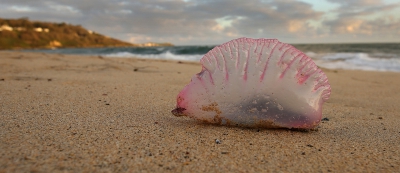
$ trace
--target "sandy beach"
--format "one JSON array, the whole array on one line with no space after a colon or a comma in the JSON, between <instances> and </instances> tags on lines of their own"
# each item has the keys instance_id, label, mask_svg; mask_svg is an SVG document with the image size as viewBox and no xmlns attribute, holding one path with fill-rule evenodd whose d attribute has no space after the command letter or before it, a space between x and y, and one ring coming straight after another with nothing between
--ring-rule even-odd
<instances>
[{"instance_id":1,"label":"sandy beach","mask_svg":"<svg viewBox=\"0 0 400 173\"><path fill-rule=\"evenodd\" d=\"M200 63L157 60L150 60L127 58L108 58L97 56L80 56L52 54L0 51L0 172L399 172L400 165L400 73L340 70L325 70L332 88L331 98L323 105L323 117L330 120L322 122L316 130L306 132L283 129L257 129L220 126L205 124L189 118L173 116L170 111L175 108L177 94L201 68ZM217 138L221 144L215 143Z\"/></svg>"}]
</instances>

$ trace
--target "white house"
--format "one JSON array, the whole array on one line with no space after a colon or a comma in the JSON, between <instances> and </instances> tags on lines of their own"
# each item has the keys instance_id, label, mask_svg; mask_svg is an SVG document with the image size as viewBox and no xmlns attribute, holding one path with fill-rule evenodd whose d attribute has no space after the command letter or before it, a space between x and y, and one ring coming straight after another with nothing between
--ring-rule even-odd
<instances>
[{"instance_id":1,"label":"white house","mask_svg":"<svg viewBox=\"0 0 400 173\"><path fill-rule=\"evenodd\" d=\"M36 28L34 28L34 31L39 32L43 32L43 29L40 27Z\"/></svg>"},{"instance_id":2,"label":"white house","mask_svg":"<svg viewBox=\"0 0 400 173\"><path fill-rule=\"evenodd\" d=\"M3 25L0 27L0 31L4 31L2 30L7 31L13 31L13 28L7 25Z\"/></svg>"}]
</instances>

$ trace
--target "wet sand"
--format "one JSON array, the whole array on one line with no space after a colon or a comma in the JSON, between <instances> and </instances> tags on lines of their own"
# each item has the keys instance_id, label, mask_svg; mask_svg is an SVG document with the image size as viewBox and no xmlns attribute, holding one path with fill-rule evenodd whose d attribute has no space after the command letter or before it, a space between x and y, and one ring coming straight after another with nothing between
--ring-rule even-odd
<instances>
[{"instance_id":1,"label":"wet sand","mask_svg":"<svg viewBox=\"0 0 400 173\"><path fill-rule=\"evenodd\" d=\"M197 63L156 60L106 58L52 54L12 52L0 51L0 172L171 172L395 172L400 170L400 73L339 70L325 70L332 88L331 98L323 106L323 116L327 120L322 122L316 130L306 132L283 129L270 130L220 126L205 124L192 119L173 116L170 112L175 106L176 96L194 74L200 72L201 66Z\"/></svg>"}]
</instances>

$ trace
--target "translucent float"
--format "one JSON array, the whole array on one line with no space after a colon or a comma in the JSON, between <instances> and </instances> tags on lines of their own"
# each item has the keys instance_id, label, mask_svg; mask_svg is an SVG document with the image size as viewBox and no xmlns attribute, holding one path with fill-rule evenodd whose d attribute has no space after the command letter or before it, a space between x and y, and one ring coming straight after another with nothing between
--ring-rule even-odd
<instances>
[{"instance_id":1,"label":"translucent float","mask_svg":"<svg viewBox=\"0 0 400 173\"><path fill-rule=\"evenodd\" d=\"M215 47L206 54L200 61L202 65L201 72L193 76L190 83L178 94L176 108L171 112L176 116L186 116L210 123L225 125L267 128L285 128L308 129L314 128L320 123L322 116L322 106L329 98L331 91L330 85L326 76L315 64L311 59L291 45L280 42L276 39L261 39L239 38Z\"/></svg>"}]
</instances>

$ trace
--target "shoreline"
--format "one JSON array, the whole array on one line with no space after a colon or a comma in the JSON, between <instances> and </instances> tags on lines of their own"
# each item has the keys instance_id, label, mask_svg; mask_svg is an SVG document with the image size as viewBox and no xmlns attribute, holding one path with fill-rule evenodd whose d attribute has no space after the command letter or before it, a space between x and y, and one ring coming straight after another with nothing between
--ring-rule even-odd
<instances>
[{"instance_id":1,"label":"shoreline","mask_svg":"<svg viewBox=\"0 0 400 173\"><path fill-rule=\"evenodd\" d=\"M393 45L388 52L376 53L381 51L382 46L377 45L372 49L367 49L367 46L355 46L348 48L344 46L335 46L297 45L296 48L303 51L308 56L313 59L316 64L320 67L336 70L338 69L349 70L375 71L392 72L400 72L400 62L398 58L399 52L395 47L400 45ZM213 47L207 46L194 47L176 46L174 47L153 47L141 48L137 47L127 48L121 48L117 47L113 48L81 48L63 49L31 50L22 50L22 52L52 53L81 56L99 56L113 58L129 58L152 59L173 60L177 60L195 62L199 62L203 55ZM191 54L186 54L188 50Z\"/></svg>"},{"instance_id":2,"label":"shoreline","mask_svg":"<svg viewBox=\"0 0 400 173\"><path fill-rule=\"evenodd\" d=\"M51 172L59 171L78 172L137 172L141 171L156 172L279 172L395 172L400 169L400 131L397 127L400 123L400 72L391 72L323 69L329 80L332 90L331 98L323 105L323 118L330 119L321 123L315 131L304 132L285 129L258 129L218 126L201 123L193 119L173 116L170 112L175 106L177 94L201 68L200 63L183 61L124 58L107 58L99 56L53 54L10 51L0 51L0 156L0 172L26 172L30 171ZM217 138L221 144L215 143Z\"/></svg>"}]
</instances>

